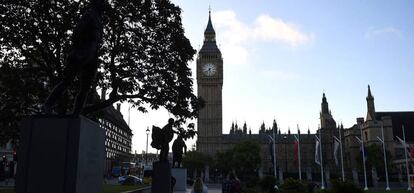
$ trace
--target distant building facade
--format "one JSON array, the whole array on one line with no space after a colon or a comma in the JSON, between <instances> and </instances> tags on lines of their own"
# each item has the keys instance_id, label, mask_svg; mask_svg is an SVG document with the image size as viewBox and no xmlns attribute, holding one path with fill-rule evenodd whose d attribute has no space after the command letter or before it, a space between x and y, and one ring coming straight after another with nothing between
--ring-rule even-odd
<instances>
[{"instance_id":1,"label":"distant building facade","mask_svg":"<svg viewBox=\"0 0 414 193\"><path fill-rule=\"evenodd\" d=\"M106 154L105 159L105 172L109 174L114 166L119 166L123 162L130 162L132 157L131 152L132 141L131 143L132 136L132 132L128 125L123 118L123 116L120 111L120 104L118 104L116 109L112 106L106 108L101 111L102 113L98 120L101 127L105 129L106 136L105 141L105 150Z\"/></svg>"}]
</instances>

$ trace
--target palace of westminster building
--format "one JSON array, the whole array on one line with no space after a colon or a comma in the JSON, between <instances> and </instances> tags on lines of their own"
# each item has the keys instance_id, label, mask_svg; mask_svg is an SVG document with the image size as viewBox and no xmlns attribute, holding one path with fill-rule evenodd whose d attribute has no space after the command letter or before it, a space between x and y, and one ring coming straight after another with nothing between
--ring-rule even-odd
<instances>
[{"instance_id":1,"label":"palace of westminster building","mask_svg":"<svg viewBox=\"0 0 414 193\"><path fill-rule=\"evenodd\" d=\"M362 138L366 146L374 143L379 144L377 137L381 137L381 128L383 127L386 148L393 158L391 165L395 166L394 173L405 171L404 151L396 136L402 138L402 128L404 124L406 140L408 144L414 143L414 112L379 112L375 111L374 98L368 85L367 104L367 118L357 118L355 124L349 128L344 128L342 124L337 124L330 111L325 93L323 92L320 115L320 126L315 133L310 133L309 129L304 133L299 133L301 157L302 179L320 179L320 167L315 162L315 135L321 136L324 171L328 177L341 176L341 166L336 164L334 157L334 136L338 137L341 134L345 174L348 179L361 177L361 173L358 169L357 158L360 154L360 145L356 137ZM233 124L229 134L224 134L222 127L222 109L223 67L223 60L221 52L216 43L216 36L210 16L204 34L204 43L198 53L196 71L198 90L198 96L205 100L205 106L200 112L197 124L198 132L197 151L211 155L230 148L240 141L247 140L254 140L261 145L261 173L273 174L269 145L270 139L268 135L272 135L274 129L276 133L276 161L279 175L289 176L293 177L298 176L298 168L294 161L294 136L289 130L287 134L281 133L274 119L272 128L266 128L263 123L258 134L252 134L245 125L241 127ZM414 168L410 167L412 173Z\"/></svg>"}]
</instances>

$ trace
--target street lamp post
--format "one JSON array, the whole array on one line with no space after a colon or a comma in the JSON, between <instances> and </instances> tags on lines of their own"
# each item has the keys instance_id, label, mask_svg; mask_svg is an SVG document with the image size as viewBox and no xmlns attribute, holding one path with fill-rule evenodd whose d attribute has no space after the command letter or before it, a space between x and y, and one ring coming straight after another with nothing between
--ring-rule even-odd
<instances>
[{"instance_id":1,"label":"street lamp post","mask_svg":"<svg viewBox=\"0 0 414 193\"><path fill-rule=\"evenodd\" d=\"M275 136L273 131L273 136L272 138L269 134L268 136L271 140L272 142L272 146L271 150L272 152L271 151L273 158L273 167L274 175L275 179L277 179L276 164L276 160L275 145Z\"/></svg>"},{"instance_id":2,"label":"street lamp post","mask_svg":"<svg viewBox=\"0 0 414 193\"><path fill-rule=\"evenodd\" d=\"M364 180L365 184L364 191L367 191L368 189L367 183L366 166L365 150L363 136L362 126L358 126L360 127L360 137L362 138L360 138L356 136L354 137L357 139L361 146L362 153L362 157L364 173Z\"/></svg>"},{"instance_id":3,"label":"street lamp post","mask_svg":"<svg viewBox=\"0 0 414 193\"><path fill-rule=\"evenodd\" d=\"M147 138L146 145L145 160L145 165L148 165L148 137L150 132L149 127L147 127L146 132Z\"/></svg>"},{"instance_id":4,"label":"street lamp post","mask_svg":"<svg viewBox=\"0 0 414 193\"><path fill-rule=\"evenodd\" d=\"M383 150L384 164L385 168L386 182L386 191L389 191L390 190L389 185L388 174L387 163L386 154L385 143L384 132L383 125L381 125L382 138L379 138L377 135L377 139L382 143Z\"/></svg>"},{"instance_id":5,"label":"street lamp post","mask_svg":"<svg viewBox=\"0 0 414 193\"><path fill-rule=\"evenodd\" d=\"M273 159L274 164L273 162L274 166L274 176L276 180L277 178L277 169L276 160L277 162L276 157L276 151L275 147L276 149L275 143L276 139L275 136L276 138L275 133L275 128L272 129L273 139L273 157L274 161Z\"/></svg>"},{"instance_id":6,"label":"street lamp post","mask_svg":"<svg viewBox=\"0 0 414 193\"><path fill-rule=\"evenodd\" d=\"M284 143L285 149L284 147L285 151L285 171L287 175L288 171L287 166L288 168L287 159L288 159L287 156L287 144L288 144L287 140L287 136L285 134L283 138L284 138Z\"/></svg>"},{"instance_id":7,"label":"street lamp post","mask_svg":"<svg viewBox=\"0 0 414 193\"><path fill-rule=\"evenodd\" d=\"M404 143L403 143L405 155L406 169L408 186L407 191L411 191L412 190L410 180L410 175L408 162L407 155L407 146L405 136L405 132L404 125L402 125L402 129L403 139Z\"/></svg>"}]
</instances>

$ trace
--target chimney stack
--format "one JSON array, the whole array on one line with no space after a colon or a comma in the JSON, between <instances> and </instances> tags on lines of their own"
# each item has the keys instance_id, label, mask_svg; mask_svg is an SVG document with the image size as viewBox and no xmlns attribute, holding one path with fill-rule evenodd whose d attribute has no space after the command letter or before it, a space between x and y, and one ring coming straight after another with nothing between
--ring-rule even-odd
<instances>
[{"instance_id":1,"label":"chimney stack","mask_svg":"<svg viewBox=\"0 0 414 193\"><path fill-rule=\"evenodd\" d=\"M119 111L120 113L121 103L117 103L117 111Z\"/></svg>"},{"instance_id":2,"label":"chimney stack","mask_svg":"<svg viewBox=\"0 0 414 193\"><path fill-rule=\"evenodd\" d=\"M364 118L362 117L358 117L357 120L357 125L362 125L364 122Z\"/></svg>"},{"instance_id":3,"label":"chimney stack","mask_svg":"<svg viewBox=\"0 0 414 193\"><path fill-rule=\"evenodd\" d=\"M101 100L106 100L106 88L102 88L101 93Z\"/></svg>"}]
</instances>

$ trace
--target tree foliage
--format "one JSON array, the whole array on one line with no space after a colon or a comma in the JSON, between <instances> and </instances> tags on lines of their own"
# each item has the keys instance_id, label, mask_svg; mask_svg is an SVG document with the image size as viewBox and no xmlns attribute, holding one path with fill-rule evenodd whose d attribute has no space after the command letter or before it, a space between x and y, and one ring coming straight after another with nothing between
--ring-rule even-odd
<instances>
[{"instance_id":1,"label":"tree foliage","mask_svg":"<svg viewBox=\"0 0 414 193\"><path fill-rule=\"evenodd\" d=\"M190 123L187 125L187 129L185 129L181 126L179 125L177 126L177 130L173 132L175 133L179 136L183 138L185 140L190 139L188 138L193 138L197 133L197 132L194 127L195 126L194 123Z\"/></svg>"},{"instance_id":2,"label":"tree foliage","mask_svg":"<svg viewBox=\"0 0 414 193\"><path fill-rule=\"evenodd\" d=\"M377 171L382 173L385 172L384 167L384 159L382 146L377 144L372 144L368 146L367 146L365 150L367 151L366 154L367 155L366 166L367 171L373 169L371 168L375 168ZM363 170L361 151L356 157L357 163L357 167L361 170ZM387 167L390 168L392 162L392 158L391 153L387 150L386 149L387 159Z\"/></svg>"},{"instance_id":3,"label":"tree foliage","mask_svg":"<svg viewBox=\"0 0 414 193\"><path fill-rule=\"evenodd\" d=\"M188 62L192 60L195 52L189 41L185 36L180 17L181 9L168 0L158 1L147 0L141 1L134 1L112 0L108 4L103 17L104 31L99 60L99 67L94 90L107 90L106 100L89 100L83 114L87 114L109 106L116 102L129 102L141 112L145 112L149 109L157 109L162 106L180 119L195 118L202 102L193 94L193 82ZM0 75L0 123L2 139L16 138L16 124L22 116L38 113L42 104L51 90L62 78L65 61L70 49L72 31L88 4L87 0L69 1L52 1L16 0L0 3ZM64 96L58 106L59 112L64 112L73 104L74 92L78 87L75 83Z\"/></svg>"},{"instance_id":4,"label":"tree foliage","mask_svg":"<svg viewBox=\"0 0 414 193\"><path fill-rule=\"evenodd\" d=\"M182 164L183 162L183 166L190 170L202 171L206 165L212 164L211 163L211 157L207 155L200 152L194 151L189 151L184 155L183 159Z\"/></svg>"},{"instance_id":5,"label":"tree foliage","mask_svg":"<svg viewBox=\"0 0 414 193\"><path fill-rule=\"evenodd\" d=\"M281 193L307 193L307 187L306 183L296 179L290 178L286 178L288 179L285 179L283 184L280 187Z\"/></svg>"},{"instance_id":6,"label":"tree foliage","mask_svg":"<svg viewBox=\"0 0 414 193\"><path fill-rule=\"evenodd\" d=\"M346 181L344 182L338 179L333 179L332 181L331 179L332 187L332 193L350 193L348 192L357 193L363 193L363 191L360 187L356 185L352 182L350 181Z\"/></svg>"},{"instance_id":7,"label":"tree foliage","mask_svg":"<svg viewBox=\"0 0 414 193\"><path fill-rule=\"evenodd\" d=\"M257 142L253 141L242 141L234 146L234 147L224 152L218 152L215 157L215 167L220 170L224 175L231 171L235 171L242 180L248 177L253 177L257 171L259 167L261 162L260 151L260 146Z\"/></svg>"},{"instance_id":8,"label":"tree foliage","mask_svg":"<svg viewBox=\"0 0 414 193\"><path fill-rule=\"evenodd\" d=\"M241 174L251 174L258 171L257 170L261 162L260 151L260 147L258 143L254 141L244 141L235 145L233 149L232 156L232 162L237 171Z\"/></svg>"}]
</instances>

